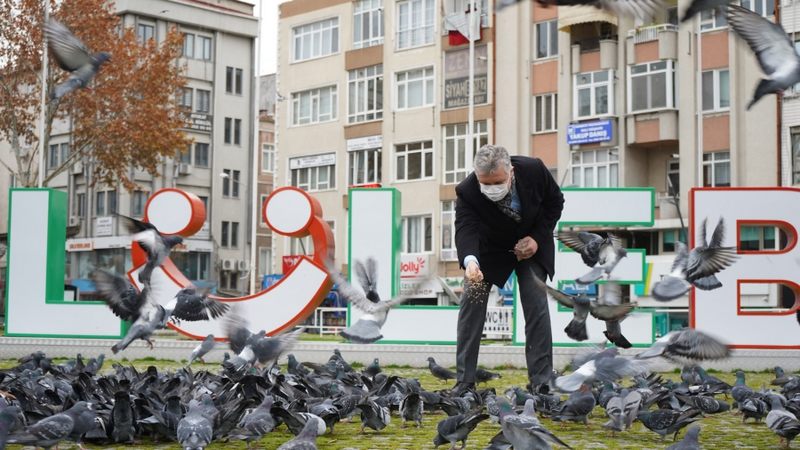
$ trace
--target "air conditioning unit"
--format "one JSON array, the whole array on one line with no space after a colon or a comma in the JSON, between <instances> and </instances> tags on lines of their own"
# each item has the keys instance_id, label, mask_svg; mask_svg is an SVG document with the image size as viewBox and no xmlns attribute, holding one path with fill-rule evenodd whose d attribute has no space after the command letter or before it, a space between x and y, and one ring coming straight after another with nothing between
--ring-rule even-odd
<instances>
[{"instance_id":1,"label":"air conditioning unit","mask_svg":"<svg viewBox=\"0 0 800 450\"><path fill-rule=\"evenodd\" d=\"M230 259L223 259L222 262L222 270L229 271L235 270L234 269L234 260Z\"/></svg>"},{"instance_id":2,"label":"air conditioning unit","mask_svg":"<svg viewBox=\"0 0 800 450\"><path fill-rule=\"evenodd\" d=\"M69 217L68 226L72 227L79 226L80 226L81 222L81 218L79 216L73 215Z\"/></svg>"},{"instance_id":3,"label":"air conditioning unit","mask_svg":"<svg viewBox=\"0 0 800 450\"><path fill-rule=\"evenodd\" d=\"M71 168L71 173L74 174L82 174L83 172L83 163L79 161L75 163L74 163Z\"/></svg>"},{"instance_id":4,"label":"air conditioning unit","mask_svg":"<svg viewBox=\"0 0 800 450\"><path fill-rule=\"evenodd\" d=\"M192 173L192 167L190 164L186 163L180 163L178 166L178 171L179 175L188 175Z\"/></svg>"},{"instance_id":5,"label":"air conditioning unit","mask_svg":"<svg viewBox=\"0 0 800 450\"><path fill-rule=\"evenodd\" d=\"M249 262L245 260L239 260L237 263L237 270L241 272L248 271L249 269Z\"/></svg>"}]
</instances>

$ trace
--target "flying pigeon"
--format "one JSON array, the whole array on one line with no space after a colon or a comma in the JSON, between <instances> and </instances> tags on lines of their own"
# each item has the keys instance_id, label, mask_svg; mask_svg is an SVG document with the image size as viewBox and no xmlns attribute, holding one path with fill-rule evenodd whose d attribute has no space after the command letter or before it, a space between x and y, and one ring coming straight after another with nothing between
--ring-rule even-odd
<instances>
[{"instance_id":1,"label":"flying pigeon","mask_svg":"<svg viewBox=\"0 0 800 450\"><path fill-rule=\"evenodd\" d=\"M636 18L643 20L651 20L656 13L665 9L666 7L665 3L659 0L537 0L537 2L546 7L551 6L579 6L583 5L590 6L605 10L616 16L626 16ZM498 11L517 3L521 0L498 0L496 7Z\"/></svg>"},{"instance_id":2,"label":"flying pigeon","mask_svg":"<svg viewBox=\"0 0 800 450\"><path fill-rule=\"evenodd\" d=\"M612 382L618 379L637 374L643 372L647 367L638 361L617 356L618 350L614 347L592 354L587 361L579 365L573 360L573 366L578 366L572 374L558 377L555 382L556 386L560 389L567 392L572 392L577 390L585 383L590 383L595 380ZM575 359L580 362L579 358Z\"/></svg>"},{"instance_id":3,"label":"flying pigeon","mask_svg":"<svg viewBox=\"0 0 800 450\"><path fill-rule=\"evenodd\" d=\"M356 260L354 264L355 273L363 290L364 294L347 282L341 274L330 265L328 272L337 286L340 294L346 301L364 313L355 323L339 333L345 338L360 344L372 343L383 338L381 327L385 324L390 309L395 306L404 303L408 298L404 296L400 296L385 301L381 300L376 290L377 286L377 262L371 257L366 259L366 263Z\"/></svg>"},{"instance_id":4,"label":"flying pigeon","mask_svg":"<svg viewBox=\"0 0 800 450\"><path fill-rule=\"evenodd\" d=\"M297 330L270 337L260 334L254 334L247 330L247 320L232 310L225 316L224 328L232 350L241 348L238 354L223 362L223 367L228 374L235 373L240 374L256 361L260 364L266 366L275 361L285 352L292 348L301 334L305 331L305 328L298 328ZM239 340L244 336L250 336L244 340Z\"/></svg>"},{"instance_id":5,"label":"flying pigeon","mask_svg":"<svg viewBox=\"0 0 800 450\"><path fill-rule=\"evenodd\" d=\"M85 88L103 64L110 59L110 54L106 52L91 54L85 44L80 40L63 24L51 18L44 26L45 33L49 47L59 66L64 70L70 72L69 78L54 88L50 95L52 100L56 100L79 88Z\"/></svg>"},{"instance_id":6,"label":"flying pigeon","mask_svg":"<svg viewBox=\"0 0 800 450\"><path fill-rule=\"evenodd\" d=\"M720 218L709 243L706 237L706 229L707 219L703 220L698 237L700 245L689 251L684 243L676 241L676 255L670 273L654 284L652 288L652 296L658 301L670 301L687 293L692 286L705 290L712 290L722 286L715 274L730 266L738 258L735 247L723 247L722 243L724 239L725 227L723 218Z\"/></svg>"},{"instance_id":7,"label":"flying pigeon","mask_svg":"<svg viewBox=\"0 0 800 450\"><path fill-rule=\"evenodd\" d=\"M627 251L622 245L620 238L610 233L606 238L596 234L587 232L561 231L557 233L558 239L565 245L580 254L583 262L593 269L575 280L578 284L590 284L602 278L608 279L611 273L622 258L627 256Z\"/></svg>"},{"instance_id":8,"label":"flying pigeon","mask_svg":"<svg viewBox=\"0 0 800 450\"><path fill-rule=\"evenodd\" d=\"M728 7L728 22L735 33L745 40L757 58L759 64L766 77L760 80L751 100L747 106L747 111L765 95L773 93L780 94L800 81L800 58L794 48L794 43L779 23L775 23L750 10L731 3Z\"/></svg>"},{"instance_id":9,"label":"flying pigeon","mask_svg":"<svg viewBox=\"0 0 800 450\"><path fill-rule=\"evenodd\" d=\"M730 347L715 338L703 332L690 328L685 328L670 332L660 338L649 348L635 357L639 359L646 359L660 356L678 362L686 360L707 360L722 359L728 357L730 353Z\"/></svg>"},{"instance_id":10,"label":"flying pigeon","mask_svg":"<svg viewBox=\"0 0 800 450\"><path fill-rule=\"evenodd\" d=\"M133 235L133 239L138 243L147 254L147 261L144 267L139 273L138 278L141 283L149 283L152 272L155 268L159 267L169 255L172 248L177 245L183 243L183 237L176 235L166 236L161 234L153 224L132 218L117 213L117 216L129 232Z\"/></svg>"},{"instance_id":11,"label":"flying pigeon","mask_svg":"<svg viewBox=\"0 0 800 450\"><path fill-rule=\"evenodd\" d=\"M165 314L168 318L178 322L181 320L192 321L201 321L219 318L229 311L229 304L220 302L208 297L208 291L204 290L200 293L195 287L191 286L181 289L171 301L164 306ZM166 321L161 325L166 327Z\"/></svg>"},{"instance_id":12,"label":"flying pigeon","mask_svg":"<svg viewBox=\"0 0 800 450\"><path fill-rule=\"evenodd\" d=\"M204 363L203 357L208 353L215 347L216 343L215 338L213 334L208 334L205 338L192 352L188 365L192 364L195 360L199 360Z\"/></svg>"}]
</instances>

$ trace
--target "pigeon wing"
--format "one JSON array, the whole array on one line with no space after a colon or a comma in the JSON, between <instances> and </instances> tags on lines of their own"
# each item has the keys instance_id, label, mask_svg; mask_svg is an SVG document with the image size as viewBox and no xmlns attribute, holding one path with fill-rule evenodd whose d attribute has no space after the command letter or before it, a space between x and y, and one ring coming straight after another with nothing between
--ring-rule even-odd
<instances>
[{"instance_id":1,"label":"pigeon wing","mask_svg":"<svg viewBox=\"0 0 800 450\"><path fill-rule=\"evenodd\" d=\"M53 440L66 438L71 432L74 425L74 421L68 414L57 414L48 418L44 419L29 427L27 430L30 434L35 436L42 440Z\"/></svg>"},{"instance_id":2,"label":"pigeon wing","mask_svg":"<svg viewBox=\"0 0 800 450\"><path fill-rule=\"evenodd\" d=\"M223 323L223 328L228 339L230 348L234 353L239 354L244 348L248 340L252 334L248 328L248 323L246 319L237 313L230 313L225 316Z\"/></svg>"},{"instance_id":3,"label":"pigeon wing","mask_svg":"<svg viewBox=\"0 0 800 450\"><path fill-rule=\"evenodd\" d=\"M178 319L189 321L196 321L207 320L220 317L228 311L229 305L210 298L205 295L199 295L193 292L188 292L185 290L180 290L176 296L177 303L171 315Z\"/></svg>"},{"instance_id":4,"label":"pigeon wing","mask_svg":"<svg viewBox=\"0 0 800 450\"><path fill-rule=\"evenodd\" d=\"M350 304L367 314L373 313L381 309L386 308L381 306L381 303L388 303L386 302L374 303L368 299L364 294L344 279L338 271L334 270L329 270L329 274L337 286L340 295Z\"/></svg>"},{"instance_id":5,"label":"pigeon wing","mask_svg":"<svg viewBox=\"0 0 800 450\"><path fill-rule=\"evenodd\" d=\"M688 282L711 275L715 274L732 265L738 258L735 248L731 247L718 247L714 248L708 247L704 248L698 247L691 252L688 257L686 271L686 278Z\"/></svg>"},{"instance_id":6,"label":"pigeon wing","mask_svg":"<svg viewBox=\"0 0 800 450\"><path fill-rule=\"evenodd\" d=\"M707 334L691 328L687 328L676 332L675 337L671 339L666 351L666 353L679 356L686 358L700 360L721 359L729 356L730 350L728 345Z\"/></svg>"},{"instance_id":7,"label":"pigeon wing","mask_svg":"<svg viewBox=\"0 0 800 450\"><path fill-rule=\"evenodd\" d=\"M635 303L627 303L619 305L598 305L592 304L590 311L590 314L597 319L604 321L619 320L628 315L633 310L636 305Z\"/></svg>"},{"instance_id":8,"label":"pigeon wing","mask_svg":"<svg viewBox=\"0 0 800 450\"><path fill-rule=\"evenodd\" d=\"M780 24L773 23L760 15L740 6L731 4L728 8L728 20L732 28L741 38L745 40L755 54L762 69L769 78L781 78L789 76L800 66L800 60L794 49L793 43Z\"/></svg>"},{"instance_id":9,"label":"pigeon wing","mask_svg":"<svg viewBox=\"0 0 800 450\"><path fill-rule=\"evenodd\" d=\"M146 222L136 219L120 214L115 214L130 234L135 234L143 231L152 230L157 230L155 226L150 223Z\"/></svg>"},{"instance_id":10,"label":"pigeon wing","mask_svg":"<svg viewBox=\"0 0 800 450\"><path fill-rule=\"evenodd\" d=\"M676 241L676 255L671 268L671 272L674 272L679 269L682 271L685 269L688 263L688 258L689 254L688 247L684 243L680 241Z\"/></svg>"},{"instance_id":11,"label":"pigeon wing","mask_svg":"<svg viewBox=\"0 0 800 450\"><path fill-rule=\"evenodd\" d=\"M44 30L48 41L48 45L59 66L64 70L72 72L91 63L92 61L90 53L82 41L81 41L64 25L56 20L50 19L44 26Z\"/></svg>"},{"instance_id":12,"label":"pigeon wing","mask_svg":"<svg viewBox=\"0 0 800 450\"><path fill-rule=\"evenodd\" d=\"M140 311L144 305L149 291L146 287L140 294L128 280L121 276L101 269L96 269L90 273L90 277L95 284L97 291L102 295L103 299L110 308L114 314L124 320L133 322L139 317Z\"/></svg>"},{"instance_id":13,"label":"pigeon wing","mask_svg":"<svg viewBox=\"0 0 800 450\"><path fill-rule=\"evenodd\" d=\"M538 288L543 289L556 301L563 306L567 308L574 309L575 305L575 299L574 297L559 290L551 287L537 277L533 277L534 279L534 283Z\"/></svg>"},{"instance_id":14,"label":"pigeon wing","mask_svg":"<svg viewBox=\"0 0 800 450\"><path fill-rule=\"evenodd\" d=\"M574 251L581 252L586 248L587 244L597 239L602 239L602 237L596 234L587 232L561 231L557 233L557 238L565 245Z\"/></svg>"},{"instance_id":15,"label":"pigeon wing","mask_svg":"<svg viewBox=\"0 0 800 450\"><path fill-rule=\"evenodd\" d=\"M709 247L716 248L721 247L724 240L725 228L724 220L721 216L715 228L711 238L711 243L710 241Z\"/></svg>"},{"instance_id":16,"label":"pigeon wing","mask_svg":"<svg viewBox=\"0 0 800 450\"><path fill-rule=\"evenodd\" d=\"M370 289L372 283L368 274L365 266L360 260L356 260L354 264L354 271L359 283L365 292Z\"/></svg>"}]
</instances>

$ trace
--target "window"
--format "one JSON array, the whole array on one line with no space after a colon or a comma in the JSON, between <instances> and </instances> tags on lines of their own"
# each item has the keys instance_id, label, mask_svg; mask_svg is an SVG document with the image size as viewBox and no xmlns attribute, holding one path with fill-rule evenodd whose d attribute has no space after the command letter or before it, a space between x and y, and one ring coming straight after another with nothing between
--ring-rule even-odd
<instances>
[{"instance_id":1,"label":"window","mask_svg":"<svg viewBox=\"0 0 800 450\"><path fill-rule=\"evenodd\" d=\"M357 0L354 5L354 20L353 27L354 31L353 40L353 48L357 49L382 44L384 34L383 13L382 0Z\"/></svg>"},{"instance_id":2,"label":"window","mask_svg":"<svg viewBox=\"0 0 800 450\"><path fill-rule=\"evenodd\" d=\"M232 192L231 196L235 198L239 198L240 184L240 170L232 170L231 192Z\"/></svg>"},{"instance_id":3,"label":"window","mask_svg":"<svg viewBox=\"0 0 800 450\"><path fill-rule=\"evenodd\" d=\"M791 157L792 179L792 184L800 184L800 127L795 127L790 130L791 136Z\"/></svg>"},{"instance_id":4,"label":"window","mask_svg":"<svg viewBox=\"0 0 800 450\"><path fill-rule=\"evenodd\" d=\"M444 125L444 184L451 184L459 183L472 171L472 167L467 167L466 159L467 143L467 123ZM473 156L480 147L488 143L487 121L474 121L473 140Z\"/></svg>"},{"instance_id":5,"label":"window","mask_svg":"<svg viewBox=\"0 0 800 450\"><path fill-rule=\"evenodd\" d=\"M230 226L230 222L226 221L222 221L221 228L220 247L228 247L229 245Z\"/></svg>"},{"instance_id":6,"label":"window","mask_svg":"<svg viewBox=\"0 0 800 450\"><path fill-rule=\"evenodd\" d=\"M311 236L307 236L302 238L289 238L289 255L305 255L312 256L314 248L313 249L313 244L311 241Z\"/></svg>"},{"instance_id":7,"label":"window","mask_svg":"<svg viewBox=\"0 0 800 450\"><path fill-rule=\"evenodd\" d=\"M273 144L265 143L262 146L262 172L274 172L275 156L275 148Z\"/></svg>"},{"instance_id":8,"label":"window","mask_svg":"<svg viewBox=\"0 0 800 450\"><path fill-rule=\"evenodd\" d=\"M197 89L196 91L197 99L196 112L205 113L210 112L210 91L206 90Z\"/></svg>"},{"instance_id":9,"label":"window","mask_svg":"<svg viewBox=\"0 0 800 450\"><path fill-rule=\"evenodd\" d=\"M335 179L335 153L328 153L330 154L316 155L298 158L292 158L288 161L291 173L291 185L309 191L318 191L336 188Z\"/></svg>"},{"instance_id":10,"label":"window","mask_svg":"<svg viewBox=\"0 0 800 450\"><path fill-rule=\"evenodd\" d=\"M769 17L774 15L775 9L775 4L774 0L741 0L741 6L750 10L764 17Z\"/></svg>"},{"instance_id":11,"label":"window","mask_svg":"<svg viewBox=\"0 0 800 450\"><path fill-rule=\"evenodd\" d=\"M241 95L242 93L242 78L243 74L242 69L232 67L228 66L226 69L226 93Z\"/></svg>"},{"instance_id":12,"label":"window","mask_svg":"<svg viewBox=\"0 0 800 450\"><path fill-rule=\"evenodd\" d=\"M749 251L777 250L781 248L777 246L778 242L776 239L776 228L771 226L748 226L742 225L740 228L739 241L738 245L740 250Z\"/></svg>"},{"instance_id":13,"label":"window","mask_svg":"<svg viewBox=\"0 0 800 450\"><path fill-rule=\"evenodd\" d=\"M271 249L267 247L258 247L258 270L257 272L260 279L264 275L271 273L272 255Z\"/></svg>"},{"instance_id":14,"label":"window","mask_svg":"<svg viewBox=\"0 0 800 450\"><path fill-rule=\"evenodd\" d=\"M440 259L444 261L454 261L458 259L455 243L455 201L451 200L442 202L441 217L441 254Z\"/></svg>"},{"instance_id":15,"label":"window","mask_svg":"<svg viewBox=\"0 0 800 450\"><path fill-rule=\"evenodd\" d=\"M57 168L66 162L69 156L70 147L69 143L63 143L59 144L51 144L49 147L49 151L47 155L47 169L52 170Z\"/></svg>"},{"instance_id":16,"label":"window","mask_svg":"<svg viewBox=\"0 0 800 450\"><path fill-rule=\"evenodd\" d=\"M200 167L209 167L209 143L195 143L194 165Z\"/></svg>"},{"instance_id":17,"label":"window","mask_svg":"<svg viewBox=\"0 0 800 450\"><path fill-rule=\"evenodd\" d=\"M728 110L730 105L730 81L728 68L721 70L712 70L703 72L702 77L702 93L703 111L715 111Z\"/></svg>"},{"instance_id":18,"label":"window","mask_svg":"<svg viewBox=\"0 0 800 450\"><path fill-rule=\"evenodd\" d=\"M434 76L433 67L428 67L396 73L396 87L397 109L406 109L425 106L430 106L434 104Z\"/></svg>"},{"instance_id":19,"label":"window","mask_svg":"<svg viewBox=\"0 0 800 450\"><path fill-rule=\"evenodd\" d=\"M628 112L635 112L674 107L674 63L671 59L641 64L629 67L630 90L628 94Z\"/></svg>"},{"instance_id":20,"label":"window","mask_svg":"<svg viewBox=\"0 0 800 450\"><path fill-rule=\"evenodd\" d=\"M202 280L208 280L211 254L204 252L174 252L170 254L170 258L179 269L188 279L193 281Z\"/></svg>"},{"instance_id":21,"label":"window","mask_svg":"<svg viewBox=\"0 0 800 450\"><path fill-rule=\"evenodd\" d=\"M301 125L336 120L337 116L337 89L336 85L294 93L292 95L292 125Z\"/></svg>"},{"instance_id":22,"label":"window","mask_svg":"<svg viewBox=\"0 0 800 450\"><path fill-rule=\"evenodd\" d=\"M182 90L180 99L179 100L179 105L184 108L191 110L193 106L193 89L185 86Z\"/></svg>"},{"instance_id":23,"label":"window","mask_svg":"<svg viewBox=\"0 0 800 450\"><path fill-rule=\"evenodd\" d=\"M730 186L730 152L703 153L703 183L704 187L726 187Z\"/></svg>"},{"instance_id":24,"label":"window","mask_svg":"<svg viewBox=\"0 0 800 450\"><path fill-rule=\"evenodd\" d=\"M182 56L189 58L194 58L195 50L195 35L188 33L183 33L183 43Z\"/></svg>"},{"instance_id":25,"label":"window","mask_svg":"<svg viewBox=\"0 0 800 450\"><path fill-rule=\"evenodd\" d=\"M703 31L707 31L719 29L727 26L727 18L724 9L718 8L711 9L708 9L701 12L701 22L700 29Z\"/></svg>"},{"instance_id":26,"label":"window","mask_svg":"<svg viewBox=\"0 0 800 450\"><path fill-rule=\"evenodd\" d=\"M236 145L240 145L241 143L241 130L242 120L240 119L234 119L234 123L233 144Z\"/></svg>"},{"instance_id":27,"label":"window","mask_svg":"<svg viewBox=\"0 0 800 450\"><path fill-rule=\"evenodd\" d=\"M229 144L231 143L232 139L232 118L225 117L224 122L224 143Z\"/></svg>"},{"instance_id":28,"label":"window","mask_svg":"<svg viewBox=\"0 0 800 450\"><path fill-rule=\"evenodd\" d=\"M433 177L433 148L432 141L423 141L414 143L402 144L395 147L395 151L396 181L405 181L416 180Z\"/></svg>"},{"instance_id":29,"label":"window","mask_svg":"<svg viewBox=\"0 0 800 450\"><path fill-rule=\"evenodd\" d=\"M349 71L348 76L348 119L349 123L359 122L382 119L383 93L383 79L382 64Z\"/></svg>"},{"instance_id":30,"label":"window","mask_svg":"<svg viewBox=\"0 0 800 450\"><path fill-rule=\"evenodd\" d=\"M134 191L132 194L131 215L135 217L142 217L144 214L145 207L149 193L142 191Z\"/></svg>"},{"instance_id":31,"label":"window","mask_svg":"<svg viewBox=\"0 0 800 450\"><path fill-rule=\"evenodd\" d=\"M536 23L536 29L535 34L536 44L535 48L536 52L536 59L550 58L558 55L558 31L557 20L551 20L551 21Z\"/></svg>"},{"instance_id":32,"label":"window","mask_svg":"<svg viewBox=\"0 0 800 450\"><path fill-rule=\"evenodd\" d=\"M397 2L397 35L396 39L397 45L397 49L404 49L433 43L434 39L435 0L402 0Z\"/></svg>"},{"instance_id":33,"label":"window","mask_svg":"<svg viewBox=\"0 0 800 450\"><path fill-rule=\"evenodd\" d=\"M533 133L553 132L557 130L557 93L533 96Z\"/></svg>"},{"instance_id":34,"label":"window","mask_svg":"<svg viewBox=\"0 0 800 450\"><path fill-rule=\"evenodd\" d=\"M116 213L117 198L115 189L108 191L96 191L95 214L97 216L107 216Z\"/></svg>"},{"instance_id":35,"label":"window","mask_svg":"<svg viewBox=\"0 0 800 450\"><path fill-rule=\"evenodd\" d=\"M219 286L221 290L234 291L238 291L238 282L239 277L238 272L232 271L223 271L225 270L219 272Z\"/></svg>"},{"instance_id":36,"label":"window","mask_svg":"<svg viewBox=\"0 0 800 450\"><path fill-rule=\"evenodd\" d=\"M352 186L357 185L381 183L381 148L371 149L357 150L348 152L348 185Z\"/></svg>"},{"instance_id":37,"label":"window","mask_svg":"<svg viewBox=\"0 0 800 450\"><path fill-rule=\"evenodd\" d=\"M76 194L76 199L74 211L74 214L80 217L85 216L86 212L86 195L87 194L83 193Z\"/></svg>"},{"instance_id":38,"label":"window","mask_svg":"<svg viewBox=\"0 0 800 450\"><path fill-rule=\"evenodd\" d=\"M432 216L428 215L422 216L408 216L402 218L402 253L420 253L432 251Z\"/></svg>"},{"instance_id":39,"label":"window","mask_svg":"<svg viewBox=\"0 0 800 450\"><path fill-rule=\"evenodd\" d=\"M143 44L149 40L154 38L154 29L155 29L154 25L140 23L137 27L137 37L140 43Z\"/></svg>"},{"instance_id":40,"label":"window","mask_svg":"<svg viewBox=\"0 0 800 450\"><path fill-rule=\"evenodd\" d=\"M678 159L674 159L667 162L667 191L669 195L679 196L680 192L680 165Z\"/></svg>"},{"instance_id":41,"label":"window","mask_svg":"<svg viewBox=\"0 0 800 450\"><path fill-rule=\"evenodd\" d=\"M196 58L207 61L211 60L211 46L212 41L211 37L197 36L197 45Z\"/></svg>"},{"instance_id":42,"label":"window","mask_svg":"<svg viewBox=\"0 0 800 450\"><path fill-rule=\"evenodd\" d=\"M240 170L223 169L222 184L222 193L223 197L228 197L239 198L240 182Z\"/></svg>"},{"instance_id":43,"label":"window","mask_svg":"<svg viewBox=\"0 0 800 450\"><path fill-rule=\"evenodd\" d=\"M686 230L672 229L670 230L663 230L661 233L661 243L662 247L660 253L672 253L676 251L676 241L684 242L682 243L687 244L686 235Z\"/></svg>"},{"instance_id":44,"label":"window","mask_svg":"<svg viewBox=\"0 0 800 450\"><path fill-rule=\"evenodd\" d=\"M613 76L611 71L599 71L595 72L583 73L575 75L575 92L573 108L573 116L577 119L612 114L613 112L613 86L612 82Z\"/></svg>"},{"instance_id":45,"label":"window","mask_svg":"<svg viewBox=\"0 0 800 450\"><path fill-rule=\"evenodd\" d=\"M615 149L602 149L582 151L573 151L571 155L571 161L572 183L580 187L588 188L597 187L618 187L619 169L619 162L618 151Z\"/></svg>"},{"instance_id":46,"label":"window","mask_svg":"<svg viewBox=\"0 0 800 450\"><path fill-rule=\"evenodd\" d=\"M239 227L239 222L231 222L230 245L232 247L238 247Z\"/></svg>"},{"instance_id":47,"label":"window","mask_svg":"<svg viewBox=\"0 0 800 450\"><path fill-rule=\"evenodd\" d=\"M338 23L338 18L333 18L299 26L293 28L293 43L294 47L293 56L293 61L297 62L328 55L338 52L338 34L339 30Z\"/></svg>"}]
</instances>

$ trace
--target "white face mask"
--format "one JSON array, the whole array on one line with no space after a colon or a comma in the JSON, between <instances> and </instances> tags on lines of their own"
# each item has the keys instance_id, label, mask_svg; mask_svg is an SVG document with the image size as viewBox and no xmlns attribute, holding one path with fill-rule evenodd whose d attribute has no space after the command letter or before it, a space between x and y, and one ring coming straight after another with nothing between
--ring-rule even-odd
<instances>
[{"instance_id":1,"label":"white face mask","mask_svg":"<svg viewBox=\"0 0 800 450\"><path fill-rule=\"evenodd\" d=\"M490 185L480 184L480 189L483 194L492 201L496 202L504 198L508 194L509 190L509 183L503 183L505 184Z\"/></svg>"}]
</instances>

